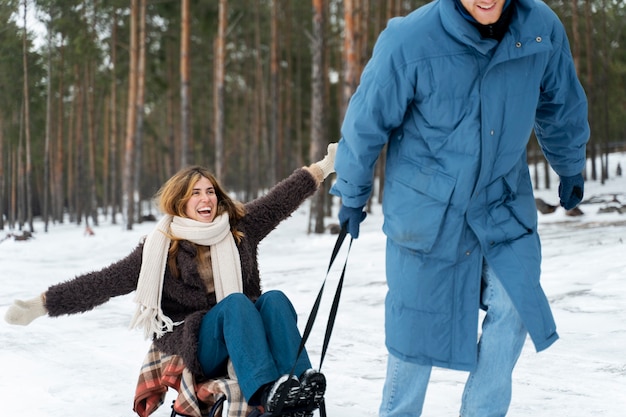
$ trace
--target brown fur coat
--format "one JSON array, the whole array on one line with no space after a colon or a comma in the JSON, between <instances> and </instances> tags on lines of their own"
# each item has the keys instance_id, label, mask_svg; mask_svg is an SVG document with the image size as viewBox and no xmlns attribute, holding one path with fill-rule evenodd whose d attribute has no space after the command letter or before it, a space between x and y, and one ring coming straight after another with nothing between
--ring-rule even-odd
<instances>
[{"instance_id":1,"label":"brown fur coat","mask_svg":"<svg viewBox=\"0 0 626 417\"><path fill-rule=\"evenodd\" d=\"M189 369L200 378L204 376L197 358L197 343L200 324L204 314L216 304L215 293L208 294L198 270L198 264L195 258L197 250L193 244L182 240L177 260L181 277L174 279L168 265L165 272L162 302L162 311L175 322L184 320L184 324L175 327L173 331L156 340L155 344L162 353L180 355ZM279 223L287 218L310 196L316 191L318 182L307 169L298 169L290 176L276 185L265 195L245 205L246 214L236 227L245 235L237 245L240 255L244 292L253 302L261 295L261 288L257 257L258 245ZM112 297L127 294L136 289L141 265L143 244L139 244L127 257L100 270L81 275L69 281L51 286L46 293L46 307L51 317L84 312L106 302Z\"/></svg>"}]
</instances>

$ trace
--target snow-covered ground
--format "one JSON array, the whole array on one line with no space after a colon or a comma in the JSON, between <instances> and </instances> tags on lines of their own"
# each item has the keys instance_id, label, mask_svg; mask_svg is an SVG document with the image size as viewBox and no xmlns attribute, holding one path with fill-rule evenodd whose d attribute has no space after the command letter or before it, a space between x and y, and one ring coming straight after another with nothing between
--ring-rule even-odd
<instances>
[{"instance_id":1,"label":"snow-covered ground","mask_svg":"<svg viewBox=\"0 0 626 417\"><path fill-rule=\"evenodd\" d=\"M623 417L626 413L626 213L598 214L598 209L607 203L582 204L583 217L567 217L562 209L539 217L544 257L542 283L552 305L561 339L547 351L537 354L528 340L514 374L514 392L509 417ZM140 332L127 330L133 308L132 295L115 298L93 311L80 315L53 319L41 317L27 327L11 326L0 320L0 362L4 368L0 382L0 416L51 417L130 417L139 367L148 348ZM330 346L322 369L328 377L327 408L330 417L376 416L385 372L386 354L383 331L383 300L386 293L381 208L377 204L362 225L360 238L352 245L342 299ZM50 285L105 266L126 255L155 224L146 222L129 232L103 221L92 236L84 236L82 227L67 224L52 226L49 233L43 233L43 225L36 224L36 238L23 242L8 239L0 242L0 316L14 300L32 298ZM307 203L264 241L259 252L264 289L282 289L292 299L304 324L325 275L335 235L307 235L308 207ZM466 372L434 369L423 415L427 417L457 416ZM319 360L325 320L347 246L346 244L329 276L323 305L307 347L314 363ZM610 200L614 195L626 205L626 177L612 178L604 185L587 181L585 197L600 197ZM546 202L557 205L556 189L536 192ZM611 155L611 175L618 161L626 168L626 153ZM170 416L171 390L165 403L153 416Z\"/></svg>"}]
</instances>

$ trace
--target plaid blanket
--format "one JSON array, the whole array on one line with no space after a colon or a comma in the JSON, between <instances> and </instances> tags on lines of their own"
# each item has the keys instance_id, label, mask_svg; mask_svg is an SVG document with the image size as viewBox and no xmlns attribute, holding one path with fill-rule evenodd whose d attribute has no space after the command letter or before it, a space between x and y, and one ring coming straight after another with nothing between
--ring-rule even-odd
<instances>
[{"instance_id":1,"label":"plaid blanket","mask_svg":"<svg viewBox=\"0 0 626 417\"><path fill-rule=\"evenodd\" d=\"M147 354L142 365L136 389L133 410L141 417L147 417L163 404L168 389L173 388L179 392L173 406L176 413L191 417L201 417L209 412L212 406L221 396L225 396L228 404L228 413L222 417L244 417L249 413L248 405L240 391L236 379L230 379L226 376L222 378L205 381L198 383L184 364L182 358L176 355L166 355L160 352L152 345ZM220 410L215 416L221 416L224 410Z\"/></svg>"}]
</instances>

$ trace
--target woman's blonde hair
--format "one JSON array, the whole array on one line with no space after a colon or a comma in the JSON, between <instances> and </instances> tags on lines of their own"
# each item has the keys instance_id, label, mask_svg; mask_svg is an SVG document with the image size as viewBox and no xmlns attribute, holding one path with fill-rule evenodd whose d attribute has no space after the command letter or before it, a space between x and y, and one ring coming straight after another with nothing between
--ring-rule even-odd
<instances>
[{"instance_id":1,"label":"woman's blonde hair","mask_svg":"<svg viewBox=\"0 0 626 417\"><path fill-rule=\"evenodd\" d=\"M228 213L231 230L231 232L238 243L244 235L235 227L239 221L245 214L245 212L243 204L230 198L230 197L210 171L200 166L192 166L182 169L175 174L167 181L163 185L155 195L155 199L161 212L172 216L187 217L185 213L185 207L192 195L194 185L203 177L209 180L213 186L216 194L218 203L216 217L224 213ZM170 249L170 262L174 262L171 266L172 272L176 275L175 260L175 255L178 249L178 240L174 238Z\"/></svg>"}]
</instances>

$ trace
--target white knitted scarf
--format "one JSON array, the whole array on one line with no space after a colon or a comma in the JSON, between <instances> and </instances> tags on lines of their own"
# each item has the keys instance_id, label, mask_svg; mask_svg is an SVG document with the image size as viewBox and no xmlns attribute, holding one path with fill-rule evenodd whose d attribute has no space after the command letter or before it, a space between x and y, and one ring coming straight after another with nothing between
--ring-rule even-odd
<instances>
[{"instance_id":1,"label":"white knitted scarf","mask_svg":"<svg viewBox=\"0 0 626 417\"><path fill-rule=\"evenodd\" d=\"M188 218L166 215L160 220L156 227L147 237L144 243L141 268L134 300L138 305L130 326L131 328L143 328L145 338L149 340L154 334L158 338L167 333L172 331L175 324L161 309L164 275L171 240L170 235L204 246L210 246L212 268L217 302L232 293L243 292L241 268L239 254L230 227L228 213L216 217L214 221L210 223L199 222Z\"/></svg>"}]
</instances>

